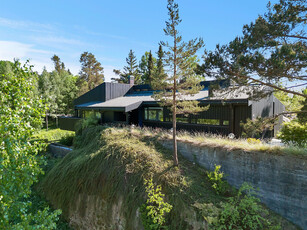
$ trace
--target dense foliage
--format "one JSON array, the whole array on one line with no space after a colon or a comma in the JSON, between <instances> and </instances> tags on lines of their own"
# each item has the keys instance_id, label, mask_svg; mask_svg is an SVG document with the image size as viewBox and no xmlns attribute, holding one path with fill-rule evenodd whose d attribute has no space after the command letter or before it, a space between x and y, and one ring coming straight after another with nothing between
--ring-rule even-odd
<instances>
[{"instance_id":1,"label":"dense foliage","mask_svg":"<svg viewBox=\"0 0 307 230\"><path fill-rule=\"evenodd\" d=\"M160 228L166 229L166 226L163 226L166 220L165 219L165 215L169 213L172 209L172 205L171 205L165 201L164 200L164 196L166 195L161 192L162 190L161 185L155 186L153 183L152 178L148 180L145 179L144 185L146 186L146 191L147 197L146 204L144 204L141 208L142 220L145 230L157 230L162 229Z\"/></svg>"},{"instance_id":2,"label":"dense foliage","mask_svg":"<svg viewBox=\"0 0 307 230\"><path fill-rule=\"evenodd\" d=\"M0 76L0 178L0 229L55 229L56 225L55 222L60 211L50 213L47 207L34 213L28 212L31 205L29 198L31 191L31 187L37 180L39 174L44 173L40 167L43 162L42 158L37 155L40 148L37 143L30 143L29 140L35 129L41 125L41 120L44 110L42 102L39 98L35 89L37 78L28 65L21 66L17 60L14 64L9 64L12 72Z\"/></svg>"},{"instance_id":3,"label":"dense foliage","mask_svg":"<svg viewBox=\"0 0 307 230\"><path fill-rule=\"evenodd\" d=\"M278 135L279 138L285 143L291 145L296 145L303 148L304 146L306 149L307 145L307 123L300 124L299 122L295 121L290 121L292 122L284 123Z\"/></svg>"},{"instance_id":4,"label":"dense foliage","mask_svg":"<svg viewBox=\"0 0 307 230\"><path fill-rule=\"evenodd\" d=\"M228 202L222 203L222 210L219 214L217 218L213 223L214 229L228 230L229 229L248 230L255 229L259 230L262 229L281 229L277 226L274 226L266 219L262 216L269 213L262 207L260 203L260 199L256 197L256 194L252 186L251 186L246 183L244 183L239 190L236 196L228 198Z\"/></svg>"},{"instance_id":5,"label":"dense foliage","mask_svg":"<svg viewBox=\"0 0 307 230\"><path fill-rule=\"evenodd\" d=\"M277 121L277 118L275 117L258 117L255 119L250 119L248 118L245 123L243 122L239 123L242 128L242 136L246 138L259 138L263 139L268 133L269 132L273 131L275 125Z\"/></svg>"}]
</instances>

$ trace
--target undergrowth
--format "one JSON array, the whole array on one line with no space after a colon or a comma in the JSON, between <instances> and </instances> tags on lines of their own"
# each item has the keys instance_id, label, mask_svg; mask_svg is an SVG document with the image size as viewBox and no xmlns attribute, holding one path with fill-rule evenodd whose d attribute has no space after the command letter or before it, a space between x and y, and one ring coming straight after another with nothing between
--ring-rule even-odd
<instances>
[{"instance_id":1,"label":"undergrowth","mask_svg":"<svg viewBox=\"0 0 307 230\"><path fill-rule=\"evenodd\" d=\"M161 145L158 140L162 136L144 135L135 135L135 130L124 128L94 126L79 132L74 141L74 150L68 154L58 163L53 167L43 180L41 184L41 190L54 205L62 210L67 219L71 210L76 210L76 201L84 194L97 196L103 199L106 204L99 216L104 224L110 223L112 215L112 205L117 201L123 198L122 209L126 222L125 229L135 229L136 214L141 206L146 202L146 193L143 181L152 178L155 183L161 185L163 194L166 194L165 201L173 206L171 211L165 220L165 224L170 229L190 229L190 223L198 221L204 229L208 229L208 223L214 222L224 203L227 201L227 197L216 194L207 176L206 170L184 159L179 156L180 167L173 167L172 152ZM78 210L80 216L84 216L85 207ZM281 217L275 220L280 221Z\"/></svg>"}]
</instances>

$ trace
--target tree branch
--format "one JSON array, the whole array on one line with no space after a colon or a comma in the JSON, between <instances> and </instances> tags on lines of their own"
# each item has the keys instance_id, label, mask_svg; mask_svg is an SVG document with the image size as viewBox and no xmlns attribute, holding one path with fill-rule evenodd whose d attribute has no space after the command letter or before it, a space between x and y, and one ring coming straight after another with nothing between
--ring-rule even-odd
<instances>
[{"instance_id":1,"label":"tree branch","mask_svg":"<svg viewBox=\"0 0 307 230\"><path fill-rule=\"evenodd\" d=\"M240 78L248 79L249 80L265 85L273 88L276 89L292 94L300 96L307 98L307 94L306 96L305 94L294 91L288 90L284 88L280 87L277 86L260 80L247 76L242 75L234 72L229 69L228 70L231 74Z\"/></svg>"}]
</instances>

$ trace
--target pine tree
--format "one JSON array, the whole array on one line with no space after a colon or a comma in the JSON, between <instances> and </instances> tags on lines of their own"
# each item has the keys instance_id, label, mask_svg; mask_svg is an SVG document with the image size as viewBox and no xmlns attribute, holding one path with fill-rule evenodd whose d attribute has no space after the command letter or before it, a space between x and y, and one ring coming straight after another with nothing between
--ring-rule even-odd
<instances>
[{"instance_id":1,"label":"pine tree","mask_svg":"<svg viewBox=\"0 0 307 230\"><path fill-rule=\"evenodd\" d=\"M147 62L148 76L148 84L151 84L152 80L153 82L154 67L153 57L151 51L149 53L148 64Z\"/></svg>"},{"instance_id":2,"label":"pine tree","mask_svg":"<svg viewBox=\"0 0 307 230\"><path fill-rule=\"evenodd\" d=\"M141 83L144 84L150 84L151 80L150 79L152 78L156 68L156 58L153 57L151 51L149 52L146 51L144 55L141 58L141 60L139 65L139 69L141 76Z\"/></svg>"},{"instance_id":3,"label":"pine tree","mask_svg":"<svg viewBox=\"0 0 307 230\"><path fill-rule=\"evenodd\" d=\"M215 51L205 53L204 64L199 68L203 73L212 77L221 78L230 78L240 85L250 85L254 83L268 86L276 90L280 90L295 95L301 96L306 98L307 96L302 93L295 90L295 88L288 88L280 84L283 82L296 82L296 84L306 84L307 78L306 72L307 60L307 36L305 28L307 20L306 15L307 7L306 0L281 0L272 6L268 3L268 11L264 15L260 15L255 21L243 27L243 35L236 38L227 45L217 45Z\"/></svg>"},{"instance_id":4,"label":"pine tree","mask_svg":"<svg viewBox=\"0 0 307 230\"><path fill-rule=\"evenodd\" d=\"M65 70L65 66L63 62L62 63L60 59L57 55L53 55L51 59L54 63L55 70L59 73L63 70Z\"/></svg>"},{"instance_id":5,"label":"pine tree","mask_svg":"<svg viewBox=\"0 0 307 230\"><path fill-rule=\"evenodd\" d=\"M166 23L166 27L164 31L166 35L171 37L171 42L161 42L161 44L167 48L165 60L171 74L165 79L156 79L153 85L155 89L159 90L154 96L156 100L160 101L161 106L170 106L172 111L173 133L173 155L174 165L178 165L176 132L176 114L182 114L187 115L190 113L196 113L204 110L204 108L199 106L197 101L188 101L184 99L188 95L193 95L199 92L201 88L199 84L200 80L196 75L195 72L197 58L196 53L203 45L203 39L193 39L186 43L182 41L182 38L177 29L177 27L181 21L179 14L178 4L173 1L175 0L168 0L168 7L167 5L169 19Z\"/></svg>"},{"instance_id":6,"label":"pine tree","mask_svg":"<svg viewBox=\"0 0 307 230\"><path fill-rule=\"evenodd\" d=\"M113 71L117 76L118 74L119 78L112 78L112 80L116 81L119 83L129 83L129 76L134 76L135 85L136 84L140 84L141 82L141 77L140 72L138 68L136 56L135 56L133 51L131 49L130 51L127 58L126 59L127 66L124 66L123 71L122 73L120 70L118 70L114 69Z\"/></svg>"},{"instance_id":7,"label":"pine tree","mask_svg":"<svg viewBox=\"0 0 307 230\"><path fill-rule=\"evenodd\" d=\"M164 54L163 49L161 44L159 44L159 49L157 53L158 56L157 63L155 70L153 74L153 79L151 83L152 85L156 82L163 81L167 78L167 74L165 72L163 62Z\"/></svg>"},{"instance_id":8,"label":"pine tree","mask_svg":"<svg viewBox=\"0 0 307 230\"><path fill-rule=\"evenodd\" d=\"M103 69L100 62L99 63L93 54L88 52L85 52L81 54L80 61L81 65L80 78L78 82L80 88L84 86L86 81L87 87L84 88L84 91L88 91L91 90L97 86L104 82L104 78Z\"/></svg>"}]
</instances>

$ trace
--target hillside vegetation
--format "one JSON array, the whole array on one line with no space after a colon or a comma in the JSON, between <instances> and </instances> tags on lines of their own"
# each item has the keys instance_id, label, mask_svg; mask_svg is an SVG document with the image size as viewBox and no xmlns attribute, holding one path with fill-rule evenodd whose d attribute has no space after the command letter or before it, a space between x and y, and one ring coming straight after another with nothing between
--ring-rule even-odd
<instances>
[{"instance_id":1,"label":"hillside vegetation","mask_svg":"<svg viewBox=\"0 0 307 230\"><path fill-rule=\"evenodd\" d=\"M96 223L103 229L110 229L117 228L114 223L114 212L120 212L120 229L139 229L141 218L137 218L140 208L146 201L144 179L153 178L154 184L162 186L162 192L166 195L165 200L174 207L166 217L166 224L169 229L211 229L210 225L217 217L218 212L222 207L221 203L225 203L228 197L233 196L235 191L231 189L224 195L217 195L208 178L206 170L179 157L180 167L173 167L172 153L160 145L155 136L137 135L128 128L120 128L96 126L84 130L75 137L74 150L70 153L51 169L41 183L41 189L49 200L57 207L62 209L67 220L77 213L78 218L86 217L86 210L91 206L86 203L93 196L102 200L104 205L93 205ZM270 212L266 217L274 224L280 224L283 229L296 229L293 225L280 217ZM77 229L82 227L75 222L71 224ZM122 201L121 205L113 206L120 200ZM87 223L87 227L95 227L91 223ZM86 220L78 222L84 224Z\"/></svg>"}]
</instances>

